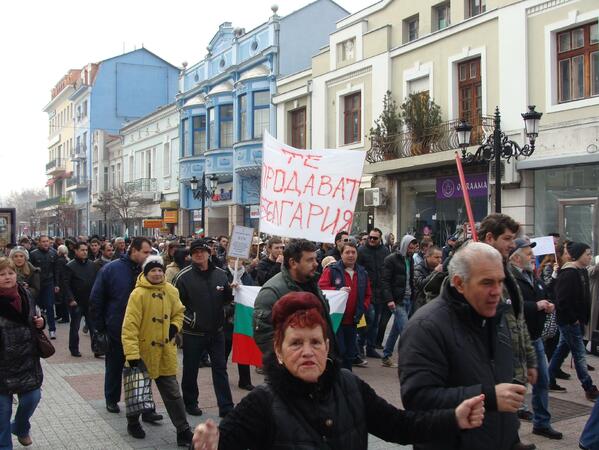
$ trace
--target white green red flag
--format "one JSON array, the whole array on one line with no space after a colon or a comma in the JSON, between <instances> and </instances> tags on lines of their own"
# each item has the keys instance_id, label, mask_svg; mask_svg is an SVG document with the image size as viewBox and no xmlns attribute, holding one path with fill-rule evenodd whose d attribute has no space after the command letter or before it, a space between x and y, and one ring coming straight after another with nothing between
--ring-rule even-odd
<instances>
[{"instance_id":1,"label":"white green red flag","mask_svg":"<svg viewBox=\"0 0 599 450\"><path fill-rule=\"evenodd\" d=\"M253 336L253 313L255 300L261 288L254 286L239 286L235 291L235 312L232 357L232 361L236 363L262 367L262 354L255 342ZM334 331L336 332L341 322L345 309L348 295L345 291L327 290L324 293L329 303L330 309L330 315Z\"/></svg>"}]
</instances>

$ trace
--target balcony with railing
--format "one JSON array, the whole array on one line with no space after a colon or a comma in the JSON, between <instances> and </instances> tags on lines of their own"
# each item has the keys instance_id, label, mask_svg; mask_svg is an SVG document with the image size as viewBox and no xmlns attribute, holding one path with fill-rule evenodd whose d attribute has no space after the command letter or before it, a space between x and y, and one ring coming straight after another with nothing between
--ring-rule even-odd
<instances>
[{"instance_id":1,"label":"balcony with railing","mask_svg":"<svg viewBox=\"0 0 599 450\"><path fill-rule=\"evenodd\" d=\"M36 208L38 209L42 209L55 206L64 205L70 204L70 197L58 196L56 197L48 198L48 199L36 202Z\"/></svg>"},{"instance_id":2,"label":"balcony with railing","mask_svg":"<svg viewBox=\"0 0 599 450\"><path fill-rule=\"evenodd\" d=\"M83 176L77 177L79 176L74 176L66 180L66 190L72 191L87 188L88 184L87 181L87 177Z\"/></svg>"},{"instance_id":3,"label":"balcony with railing","mask_svg":"<svg viewBox=\"0 0 599 450\"><path fill-rule=\"evenodd\" d=\"M46 164L46 174L49 175L53 175L66 171L66 160L61 158L58 158L53 160Z\"/></svg>"},{"instance_id":4,"label":"balcony with railing","mask_svg":"<svg viewBox=\"0 0 599 450\"><path fill-rule=\"evenodd\" d=\"M157 191L157 178L141 178L136 180L124 183L124 190L127 192L135 193L144 198L152 198Z\"/></svg>"},{"instance_id":5,"label":"balcony with railing","mask_svg":"<svg viewBox=\"0 0 599 450\"><path fill-rule=\"evenodd\" d=\"M367 153L366 160L370 163L376 163L385 161L453 150L459 149L456 127L460 121L455 119L424 130L417 135L413 132L407 131L394 135L370 138L371 146ZM486 137L493 133L493 117L483 116L472 124L471 145L480 145Z\"/></svg>"},{"instance_id":6,"label":"balcony with railing","mask_svg":"<svg viewBox=\"0 0 599 450\"><path fill-rule=\"evenodd\" d=\"M88 146L79 144L80 145L76 145L73 151L73 153L70 159L74 161L78 160L85 159L87 155L87 147Z\"/></svg>"}]
</instances>

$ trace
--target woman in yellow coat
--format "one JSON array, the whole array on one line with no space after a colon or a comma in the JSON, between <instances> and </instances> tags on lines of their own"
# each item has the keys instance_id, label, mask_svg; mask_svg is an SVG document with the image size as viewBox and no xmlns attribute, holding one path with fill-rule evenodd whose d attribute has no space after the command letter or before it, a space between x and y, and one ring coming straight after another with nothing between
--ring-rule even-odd
<instances>
[{"instance_id":1,"label":"woman in yellow coat","mask_svg":"<svg viewBox=\"0 0 599 450\"><path fill-rule=\"evenodd\" d=\"M165 281L163 260L158 256L149 256L143 264L143 272L139 275L135 288L129 297L122 328L122 342L126 360L131 367L137 366L141 359L148 369L149 377L155 381L170 418L177 431L177 442L179 446L189 446L192 436L180 390L176 377L177 369L177 348L173 339L183 325L184 307L180 300L177 289ZM140 439L146 436L137 415L127 416L129 434Z\"/></svg>"}]
</instances>

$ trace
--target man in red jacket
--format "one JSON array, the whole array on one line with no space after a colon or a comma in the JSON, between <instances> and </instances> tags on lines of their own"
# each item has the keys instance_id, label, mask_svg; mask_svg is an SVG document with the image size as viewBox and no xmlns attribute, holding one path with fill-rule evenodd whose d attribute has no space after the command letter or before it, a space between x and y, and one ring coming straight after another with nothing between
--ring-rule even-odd
<instances>
[{"instance_id":1,"label":"man in red jacket","mask_svg":"<svg viewBox=\"0 0 599 450\"><path fill-rule=\"evenodd\" d=\"M325 268L319 280L319 287L323 290L343 290L348 292L348 298L341 324L338 329L336 334L339 347L339 353L343 360L343 367L351 370L352 364L363 367L367 365L367 361L358 357L356 344L357 332L357 325L361 317L368 309L371 299L371 287L366 269L356 263L358 254L356 244L352 242L345 242L341 249L341 259Z\"/></svg>"}]
</instances>

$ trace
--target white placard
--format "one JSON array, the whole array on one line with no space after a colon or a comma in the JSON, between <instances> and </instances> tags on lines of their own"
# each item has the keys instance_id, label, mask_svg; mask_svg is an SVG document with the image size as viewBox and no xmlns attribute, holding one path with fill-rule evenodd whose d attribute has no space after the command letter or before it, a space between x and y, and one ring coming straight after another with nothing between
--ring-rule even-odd
<instances>
[{"instance_id":1,"label":"white placard","mask_svg":"<svg viewBox=\"0 0 599 450\"><path fill-rule=\"evenodd\" d=\"M227 256L238 258L248 259L254 233L254 229L250 227L246 227L234 225L232 234L228 249Z\"/></svg>"},{"instance_id":2,"label":"white placard","mask_svg":"<svg viewBox=\"0 0 599 450\"><path fill-rule=\"evenodd\" d=\"M554 238L551 236L544 237L539 237L530 239L531 243L534 242L536 243L536 246L532 249L535 256L541 256L551 254L555 254Z\"/></svg>"},{"instance_id":3,"label":"white placard","mask_svg":"<svg viewBox=\"0 0 599 450\"><path fill-rule=\"evenodd\" d=\"M285 237L302 238L318 242L333 243L335 234L341 230L350 231L354 216L354 210L359 190L365 157L365 151L330 149L297 149L279 142L269 134L264 133L260 207L260 231L267 234Z\"/></svg>"}]
</instances>

